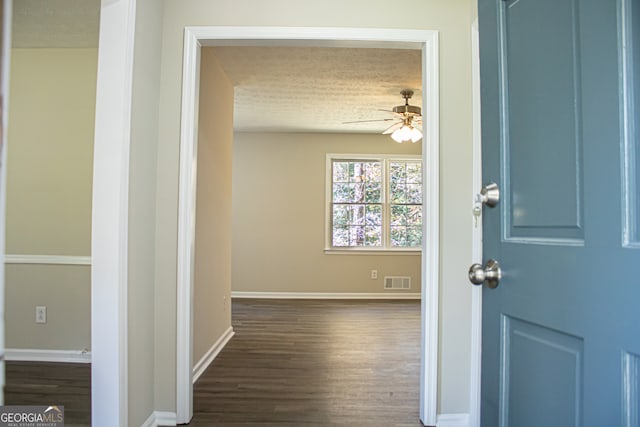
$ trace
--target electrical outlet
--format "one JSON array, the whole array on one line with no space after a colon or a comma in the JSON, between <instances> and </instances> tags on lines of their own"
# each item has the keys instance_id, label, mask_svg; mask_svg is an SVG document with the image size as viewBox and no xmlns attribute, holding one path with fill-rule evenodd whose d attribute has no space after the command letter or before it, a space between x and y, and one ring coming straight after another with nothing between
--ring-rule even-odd
<instances>
[{"instance_id":1,"label":"electrical outlet","mask_svg":"<svg viewBox=\"0 0 640 427\"><path fill-rule=\"evenodd\" d=\"M378 277L378 271L374 269L372 270L371 270L370 274L370 278L373 279L377 279Z\"/></svg>"},{"instance_id":2,"label":"electrical outlet","mask_svg":"<svg viewBox=\"0 0 640 427\"><path fill-rule=\"evenodd\" d=\"M35 315L35 319L36 323L38 323L43 324L47 322L47 310L46 306L36 306Z\"/></svg>"}]
</instances>

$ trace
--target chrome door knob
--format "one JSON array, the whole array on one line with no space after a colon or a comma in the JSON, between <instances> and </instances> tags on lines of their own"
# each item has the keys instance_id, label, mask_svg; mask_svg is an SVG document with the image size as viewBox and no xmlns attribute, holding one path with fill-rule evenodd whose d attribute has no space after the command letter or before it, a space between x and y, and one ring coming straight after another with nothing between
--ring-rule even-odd
<instances>
[{"instance_id":1,"label":"chrome door knob","mask_svg":"<svg viewBox=\"0 0 640 427\"><path fill-rule=\"evenodd\" d=\"M491 182L482 187L479 197L481 197L479 201L489 207L494 207L498 204L500 197L500 191L498 185L495 183Z\"/></svg>"},{"instance_id":2,"label":"chrome door knob","mask_svg":"<svg viewBox=\"0 0 640 427\"><path fill-rule=\"evenodd\" d=\"M473 264L470 268L468 274L470 282L475 285L481 285L485 283L489 288L493 289L498 286L501 275L501 270L498 262L493 259L489 259L484 267L480 264Z\"/></svg>"}]
</instances>

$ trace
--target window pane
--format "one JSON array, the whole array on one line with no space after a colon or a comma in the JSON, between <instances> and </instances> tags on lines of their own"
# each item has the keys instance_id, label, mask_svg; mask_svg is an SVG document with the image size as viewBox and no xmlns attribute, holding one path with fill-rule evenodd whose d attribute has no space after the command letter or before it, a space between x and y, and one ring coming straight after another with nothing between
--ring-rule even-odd
<instances>
[{"instance_id":1,"label":"window pane","mask_svg":"<svg viewBox=\"0 0 640 427\"><path fill-rule=\"evenodd\" d=\"M370 162L366 164L366 178L367 182L374 183L382 183L382 166L381 162Z\"/></svg>"},{"instance_id":2,"label":"window pane","mask_svg":"<svg viewBox=\"0 0 640 427\"><path fill-rule=\"evenodd\" d=\"M414 227L407 227L407 247L421 247L422 243L422 226L416 226Z\"/></svg>"},{"instance_id":3,"label":"window pane","mask_svg":"<svg viewBox=\"0 0 640 427\"><path fill-rule=\"evenodd\" d=\"M362 162L352 162L351 165L351 181L354 182L364 182L365 180L365 166L366 164Z\"/></svg>"},{"instance_id":4,"label":"window pane","mask_svg":"<svg viewBox=\"0 0 640 427\"><path fill-rule=\"evenodd\" d=\"M406 182L406 171L405 162L390 162L390 172L391 176L390 177L391 181L397 181Z\"/></svg>"},{"instance_id":5,"label":"window pane","mask_svg":"<svg viewBox=\"0 0 640 427\"><path fill-rule=\"evenodd\" d=\"M367 226L365 229L366 234L366 238L365 245L368 246L382 246L382 226Z\"/></svg>"},{"instance_id":6,"label":"window pane","mask_svg":"<svg viewBox=\"0 0 640 427\"><path fill-rule=\"evenodd\" d=\"M422 243L422 206L418 205L397 205L391 207L391 226L390 230L392 247L420 247Z\"/></svg>"},{"instance_id":7,"label":"window pane","mask_svg":"<svg viewBox=\"0 0 640 427\"><path fill-rule=\"evenodd\" d=\"M365 203L379 203L382 201L381 196L381 183L377 182L366 183L365 198Z\"/></svg>"},{"instance_id":8,"label":"window pane","mask_svg":"<svg viewBox=\"0 0 640 427\"><path fill-rule=\"evenodd\" d=\"M365 223L365 206L363 205L352 205L351 207L350 224L353 225L364 225Z\"/></svg>"},{"instance_id":9,"label":"window pane","mask_svg":"<svg viewBox=\"0 0 640 427\"><path fill-rule=\"evenodd\" d=\"M381 162L377 161L353 161L349 163L349 176L350 182L363 182L367 181L376 182L381 182Z\"/></svg>"},{"instance_id":10,"label":"window pane","mask_svg":"<svg viewBox=\"0 0 640 427\"><path fill-rule=\"evenodd\" d=\"M422 184L407 184L406 189L406 203L417 204L422 204Z\"/></svg>"},{"instance_id":11,"label":"window pane","mask_svg":"<svg viewBox=\"0 0 640 427\"><path fill-rule=\"evenodd\" d=\"M391 242L392 246L397 247L420 247L422 243L422 230L421 226L411 226L407 227L401 226L393 226L391 229Z\"/></svg>"},{"instance_id":12,"label":"window pane","mask_svg":"<svg viewBox=\"0 0 640 427\"><path fill-rule=\"evenodd\" d=\"M402 205L398 206L391 206L391 225L394 226L406 225L407 223L406 219L407 213L407 206Z\"/></svg>"},{"instance_id":13,"label":"window pane","mask_svg":"<svg viewBox=\"0 0 640 427\"><path fill-rule=\"evenodd\" d=\"M349 228L349 246L364 246L365 240L365 226L353 226Z\"/></svg>"},{"instance_id":14,"label":"window pane","mask_svg":"<svg viewBox=\"0 0 640 427\"><path fill-rule=\"evenodd\" d=\"M370 203L381 203L382 164L378 161L334 161L332 164L333 171L332 176L333 202Z\"/></svg>"},{"instance_id":15,"label":"window pane","mask_svg":"<svg viewBox=\"0 0 640 427\"><path fill-rule=\"evenodd\" d=\"M406 192L406 185L403 183L393 182L392 180L390 190L391 194L390 195L390 199L391 203L396 204L400 204L407 203Z\"/></svg>"},{"instance_id":16,"label":"window pane","mask_svg":"<svg viewBox=\"0 0 640 427\"><path fill-rule=\"evenodd\" d=\"M338 203L347 202L351 201L351 190L348 183L333 183L333 201Z\"/></svg>"},{"instance_id":17,"label":"window pane","mask_svg":"<svg viewBox=\"0 0 640 427\"><path fill-rule=\"evenodd\" d=\"M334 204L332 210L333 229L332 238L332 246L337 247L364 246L382 246L382 221L383 215L382 205L350 204Z\"/></svg>"},{"instance_id":18,"label":"window pane","mask_svg":"<svg viewBox=\"0 0 640 427\"><path fill-rule=\"evenodd\" d=\"M348 225L349 217L349 209L348 205L334 205L333 208L332 222L334 227L338 226L340 227Z\"/></svg>"},{"instance_id":19,"label":"window pane","mask_svg":"<svg viewBox=\"0 0 640 427\"><path fill-rule=\"evenodd\" d=\"M411 206L406 206L407 211L406 212L406 224L413 226L422 226L422 205L413 205Z\"/></svg>"},{"instance_id":20,"label":"window pane","mask_svg":"<svg viewBox=\"0 0 640 427\"><path fill-rule=\"evenodd\" d=\"M366 209L366 224L370 226L372 225L381 226L382 224L382 205L368 205Z\"/></svg>"},{"instance_id":21,"label":"window pane","mask_svg":"<svg viewBox=\"0 0 640 427\"><path fill-rule=\"evenodd\" d=\"M422 224L422 207L417 205L395 205L391 207L391 225L396 226L405 225L418 226Z\"/></svg>"},{"instance_id":22,"label":"window pane","mask_svg":"<svg viewBox=\"0 0 640 427\"><path fill-rule=\"evenodd\" d=\"M341 227L334 226L332 236L332 245L336 247L345 247L349 246L349 235L348 230L349 230L348 226L339 226Z\"/></svg>"},{"instance_id":23,"label":"window pane","mask_svg":"<svg viewBox=\"0 0 640 427\"><path fill-rule=\"evenodd\" d=\"M422 166L421 162L406 162L406 183L413 183L422 184Z\"/></svg>"},{"instance_id":24,"label":"window pane","mask_svg":"<svg viewBox=\"0 0 640 427\"><path fill-rule=\"evenodd\" d=\"M364 202L365 198L365 187L364 183L352 183L354 184L349 184L350 188L351 195L351 199L348 201L355 203L360 202Z\"/></svg>"},{"instance_id":25,"label":"window pane","mask_svg":"<svg viewBox=\"0 0 640 427\"><path fill-rule=\"evenodd\" d=\"M333 183L340 182L349 182L349 162L339 162L335 161L331 164L333 164Z\"/></svg>"},{"instance_id":26,"label":"window pane","mask_svg":"<svg viewBox=\"0 0 640 427\"><path fill-rule=\"evenodd\" d=\"M420 247L422 242L422 165L420 161L392 161L390 165L390 236L391 246L396 247Z\"/></svg>"},{"instance_id":27,"label":"window pane","mask_svg":"<svg viewBox=\"0 0 640 427\"><path fill-rule=\"evenodd\" d=\"M391 245L394 247L406 247L406 231L405 227L399 226L401 227L397 227L393 226L395 227L391 227Z\"/></svg>"},{"instance_id":28,"label":"window pane","mask_svg":"<svg viewBox=\"0 0 640 427\"><path fill-rule=\"evenodd\" d=\"M420 162L404 162L398 161L390 163L390 199L391 203L402 204L406 203L413 204L418 204L422 203L422 168Z\"/></svg>"}]
</instances>

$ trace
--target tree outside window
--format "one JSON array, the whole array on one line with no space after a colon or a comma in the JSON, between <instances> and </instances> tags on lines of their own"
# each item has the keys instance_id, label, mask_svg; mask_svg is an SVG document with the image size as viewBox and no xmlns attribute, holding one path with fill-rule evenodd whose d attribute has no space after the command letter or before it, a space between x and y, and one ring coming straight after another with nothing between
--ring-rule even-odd
<instances>
[{"instance_id":1,"label":"tree outside window","mask_svg":"<svg viewBox=\"0 0 640 427\"><path fill-rule=\"evenodd\" d=\"M330 159L331 192L330 209L330 247L335 248L390 249L410 248L419 249L422 244L422 162L418 159L381 158L371 159L348 159L334 157Z\"/></svg>"}]
</instances>

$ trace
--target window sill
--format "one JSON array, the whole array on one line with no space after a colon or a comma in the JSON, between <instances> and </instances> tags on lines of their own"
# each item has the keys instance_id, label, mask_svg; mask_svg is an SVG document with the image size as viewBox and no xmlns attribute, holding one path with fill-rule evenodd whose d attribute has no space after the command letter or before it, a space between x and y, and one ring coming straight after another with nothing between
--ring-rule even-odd
<instances>
[{"instance_id":1,"label":"window sill","mask_svg":"<svg viewBox=\"0 0 640 427\"><path fill-rule=\"evenodd\" d=\"M333 248L325 248L324 253L328 255L362 255L366 256L377 255L382 255L386 256L390 255L409 256L421 256L423 250L419 249L391 249L361 248L343 248L339 249Z\"/></svg>"}]
</instances>

